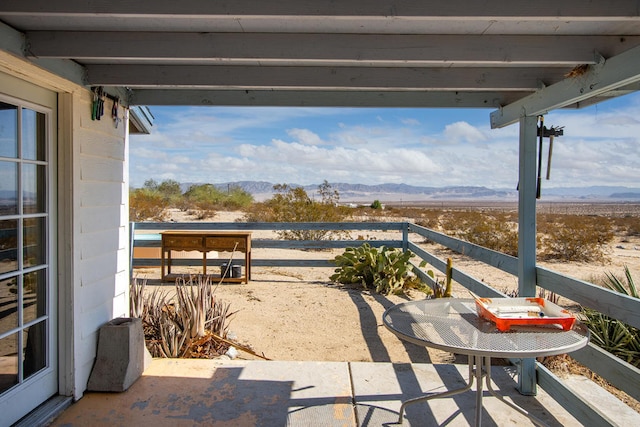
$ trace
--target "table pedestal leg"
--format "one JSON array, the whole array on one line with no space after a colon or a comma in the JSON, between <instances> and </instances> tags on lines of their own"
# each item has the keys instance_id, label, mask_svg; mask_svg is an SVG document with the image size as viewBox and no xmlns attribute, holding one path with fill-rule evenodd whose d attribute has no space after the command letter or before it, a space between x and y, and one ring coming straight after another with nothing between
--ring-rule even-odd
<instances>
[{"instance_id":1,"label":"table pedestal leg","mask_svg":"<svg viewBox=\"0 0 640 427\"><path fill-rule=\"evenodd\" d=\"M410 399L402 403L399 413L399 418L398 423L402 425L403 416L406 406L410 404L422 402L427 401L431 399L448 397L462 393L467 391L471 389L474 380L473 371L473 362L472 357L469 357L469 379L468 384L464 387L457 389L449 391L438 393L433 394L426 396Z\"/></svg>"},{"instance_id":2,"label":"table pedestal leg","mask_svg":"<svg viewBox=\"0 0 640 427\"><path fill-rule=\"evenodd\" d=\"M475 365L475 374L477 382L476 398L475 417L475 426L477 427L481 426L482 419L483 401L482 403L483 396L482 385L483 379L483 375L486 375L487 380L487 384L489 384L490 378L490 366L488 368L486 374L483 374L483 361L485 360L489 361L489 366L490 364L490 359L482 356L469 356L470 365L472 360Z\"/></svg>"},{"instance_id":3,"label":"table pedestal leg","mask_svg":"<svg viewBox=\"0 0 640 427\"><path fill-rule=\"evenodd\" d=\"M448 397L462 393L470 390L473 385L475 379L477 384L476 395L475 420L475 426L480 427L482 422L483 398L483 377L485 377L486 386L489 393L515 410L529 418L534 424L543 427L547 426L544 422L540 420L521 407L505 399L494 390L491 383L491 358L486 356L468 356L469 378L468 383L465 387L449 391L429 395L408 400L402 403L399 413L399 418L398 423L402 424L404 412L407 405L427 401L431 399Z\"/></svg>"},{"instance_id":4,"label":"table pedestal leg","mask_svg":"<svg viewBox=\"0 0 640 427\"><path fill-rule=\"evenodd\" d=\"M502 396L497 393L492 387L491 382L491 368L490 357L484 357L485 368L487 373L486 376L486 383L487 389L491 395L497 398L501 401L515 410L529 418L535 425L543 427L548 426L544 422L539 419L531 414L523 408L507 400Z\"/></svg>"}]
</instances>

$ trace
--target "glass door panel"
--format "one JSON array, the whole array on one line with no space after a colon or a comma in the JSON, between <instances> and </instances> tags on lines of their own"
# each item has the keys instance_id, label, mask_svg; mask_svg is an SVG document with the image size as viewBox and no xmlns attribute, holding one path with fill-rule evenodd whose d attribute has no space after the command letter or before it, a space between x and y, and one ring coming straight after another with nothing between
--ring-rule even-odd
<instances>
[{"instance_id":1,"label":"glass door panel","mask_svg":"<svg viewBox=\"0 0 640 427\"><path fill-rule=\"evenodd\" d=\"M18 258L17 254L18 246L18 220L13 219L11 220L0 220L0 274L18 270Z\"/></svg>"},{"instance_id":2,"label":"glass door panel","mask_svg":"<svg viewBox=\"0 0 640 427\"><path fill-rule=\"evenodd\" d=\"M18 164L16 161L8 160L0 160L0 216L14 214L18 214Z\"/></svg>"},{"instance_id":3,"label":"glass door panel","mask_svg":"<svg viewBox=\"0 0 640 427\"><path fill-rule=\"evenodd\" d=\"M27 163L22 165L22 187L23 209L23 213L27 214L32 213L42 213L46 212L46 166L39 164L31 164Z\"/></svg>"},{"instance_id":4,"label":"glass door panel","mask_svg":"<svg viewBox=\"0 0 640 427\"><path fill-rule=\"evenodd\" d=\"M46 114L26 108L21 109L21 123L22 159L46 161Z\"/></svg>"},{"instance_id":5,"label":"glass door panel","mask_svg":"<svg viewBox=\"0 0 640 427\"><path fill-rule=\"evenodd\" d=\"M0 102L0 157L6 157L13 158L17 157L18 139L18 107L4 102Z\"/></svg>"},{"instance_id":6,"label":"glass door panel","mask_svg":"<svg viewBox=\"0 0 640 427\"><path fill-rule=\"evenodd\" d=\"M10 389L18 383L18 368L17 345L17 333L8 335L4 338L0 339L0 393Z\"/></svg>"},{"instance_id":7,"label":"glass door panel","mask_svg":"<svg viewBox=\"0 0 640 427\"><path fill-rule=\"evenodd\" d=\"M44 371L54 372L50 346L51 316L52 312L49 241L50 219L48 186L49 178L47 114L21 104L1 101L0 106L0 400L10 392L18 391L24 382Z\"/></svg>"}]
</instances>

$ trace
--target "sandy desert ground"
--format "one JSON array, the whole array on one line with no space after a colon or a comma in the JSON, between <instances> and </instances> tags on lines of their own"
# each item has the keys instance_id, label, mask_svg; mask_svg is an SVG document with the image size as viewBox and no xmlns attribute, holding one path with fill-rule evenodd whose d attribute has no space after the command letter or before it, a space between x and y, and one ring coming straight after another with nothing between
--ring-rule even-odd
<instances>
[{"instance_id":1,"label":"sandy desert ground","mask_svg":"<svg viewBox=\"0 0 640 427\"><path fill-rule=\"evenodd\" d=\"M381 316L386 308L408 299L422 299L424 294L414 291L405 296L384 296L353 286L336 285L330 282L331 268L292 268L254 267L250 284L220 284L216 291L219 298L230 306L231 311L237 311L230 321L230 332L241 342L248 344L257 352L270 359L286 360L409 362L441 362L455 359L453 355L426 349L399 340L382 325ZM604 263L541 263L546 267L582 280L589 280L609 272L622 275L624 264L629 267L634 277L640 277L640 238L618 238L610 246L610 260ZM517 279L508 274L434 246L430 250L441 258L452 257L455 267L501 290L517 289ZM324 251L320 252L253 249L253 259L276 258L332 258L343 250ZM156 283L160 273L157 269L136 269L136 277L150 279L149 285ZM231 222L240 216L241 212L220 212L208 221ZM182 212L173 212L173 220L180 221L195 220ZM469 292L454 283L454 293L466 298ZM270 231L254 232L253 238L271 237ZM172 284L163 284L161 288L171 291ZM241 358L254 358L250 354L240 353Z\"/></svg>"}]
</instances>

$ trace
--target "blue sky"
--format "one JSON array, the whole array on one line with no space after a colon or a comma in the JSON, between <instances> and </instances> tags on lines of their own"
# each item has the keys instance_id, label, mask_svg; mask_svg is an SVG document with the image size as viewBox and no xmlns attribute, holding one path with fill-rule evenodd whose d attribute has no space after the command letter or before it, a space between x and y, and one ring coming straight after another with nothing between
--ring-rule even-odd
<instances>
[{"instance_id":1,"label":"blue sky","mask_svg":"<svg viewBox=\"0 0 640 427\"><path fill-rule=\"evenodd\" d=\"M308 185L324 181L368 184L397 183L424 186L470 185L514 189L517 183L518 155L518 125L492 130L489 123L490 109L315 108L248 107L150 107L155 119L152 135L132 135L130 143L130 177L132 187L139 187L148 179L203 183L218 183L247 180ZM555 111L545 116L545 126L564 126L564 135L554 140L551 180L544 184L546 188L603 185L640 186L640 92L583 109ZM545 163L549 140L545 140L544 153Z\"/></svg>"}]
</instances>

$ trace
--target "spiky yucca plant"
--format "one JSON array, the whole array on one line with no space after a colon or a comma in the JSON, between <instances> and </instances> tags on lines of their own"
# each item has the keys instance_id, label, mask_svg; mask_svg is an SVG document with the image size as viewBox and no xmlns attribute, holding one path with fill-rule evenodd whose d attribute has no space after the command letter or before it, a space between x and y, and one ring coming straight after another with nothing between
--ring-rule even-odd
<instances>
[{"instance_id":1,"label":"spiky yucca plant","mask_svg":"<svg viewBox=\"0 0 640 427\"><path fill-rule=\"evenodd\" d=\"M635 366L640 368L640 330L592 309L587 308L583 308L584 320L591 332L591 341L597 345L618 357ZM630 272L627 265L624 267L626 279L620 279L612 273L605 273L606 279L603 284L608 288L614 291L636 298L640 297Z\"/></svg>"}]
</instances>

